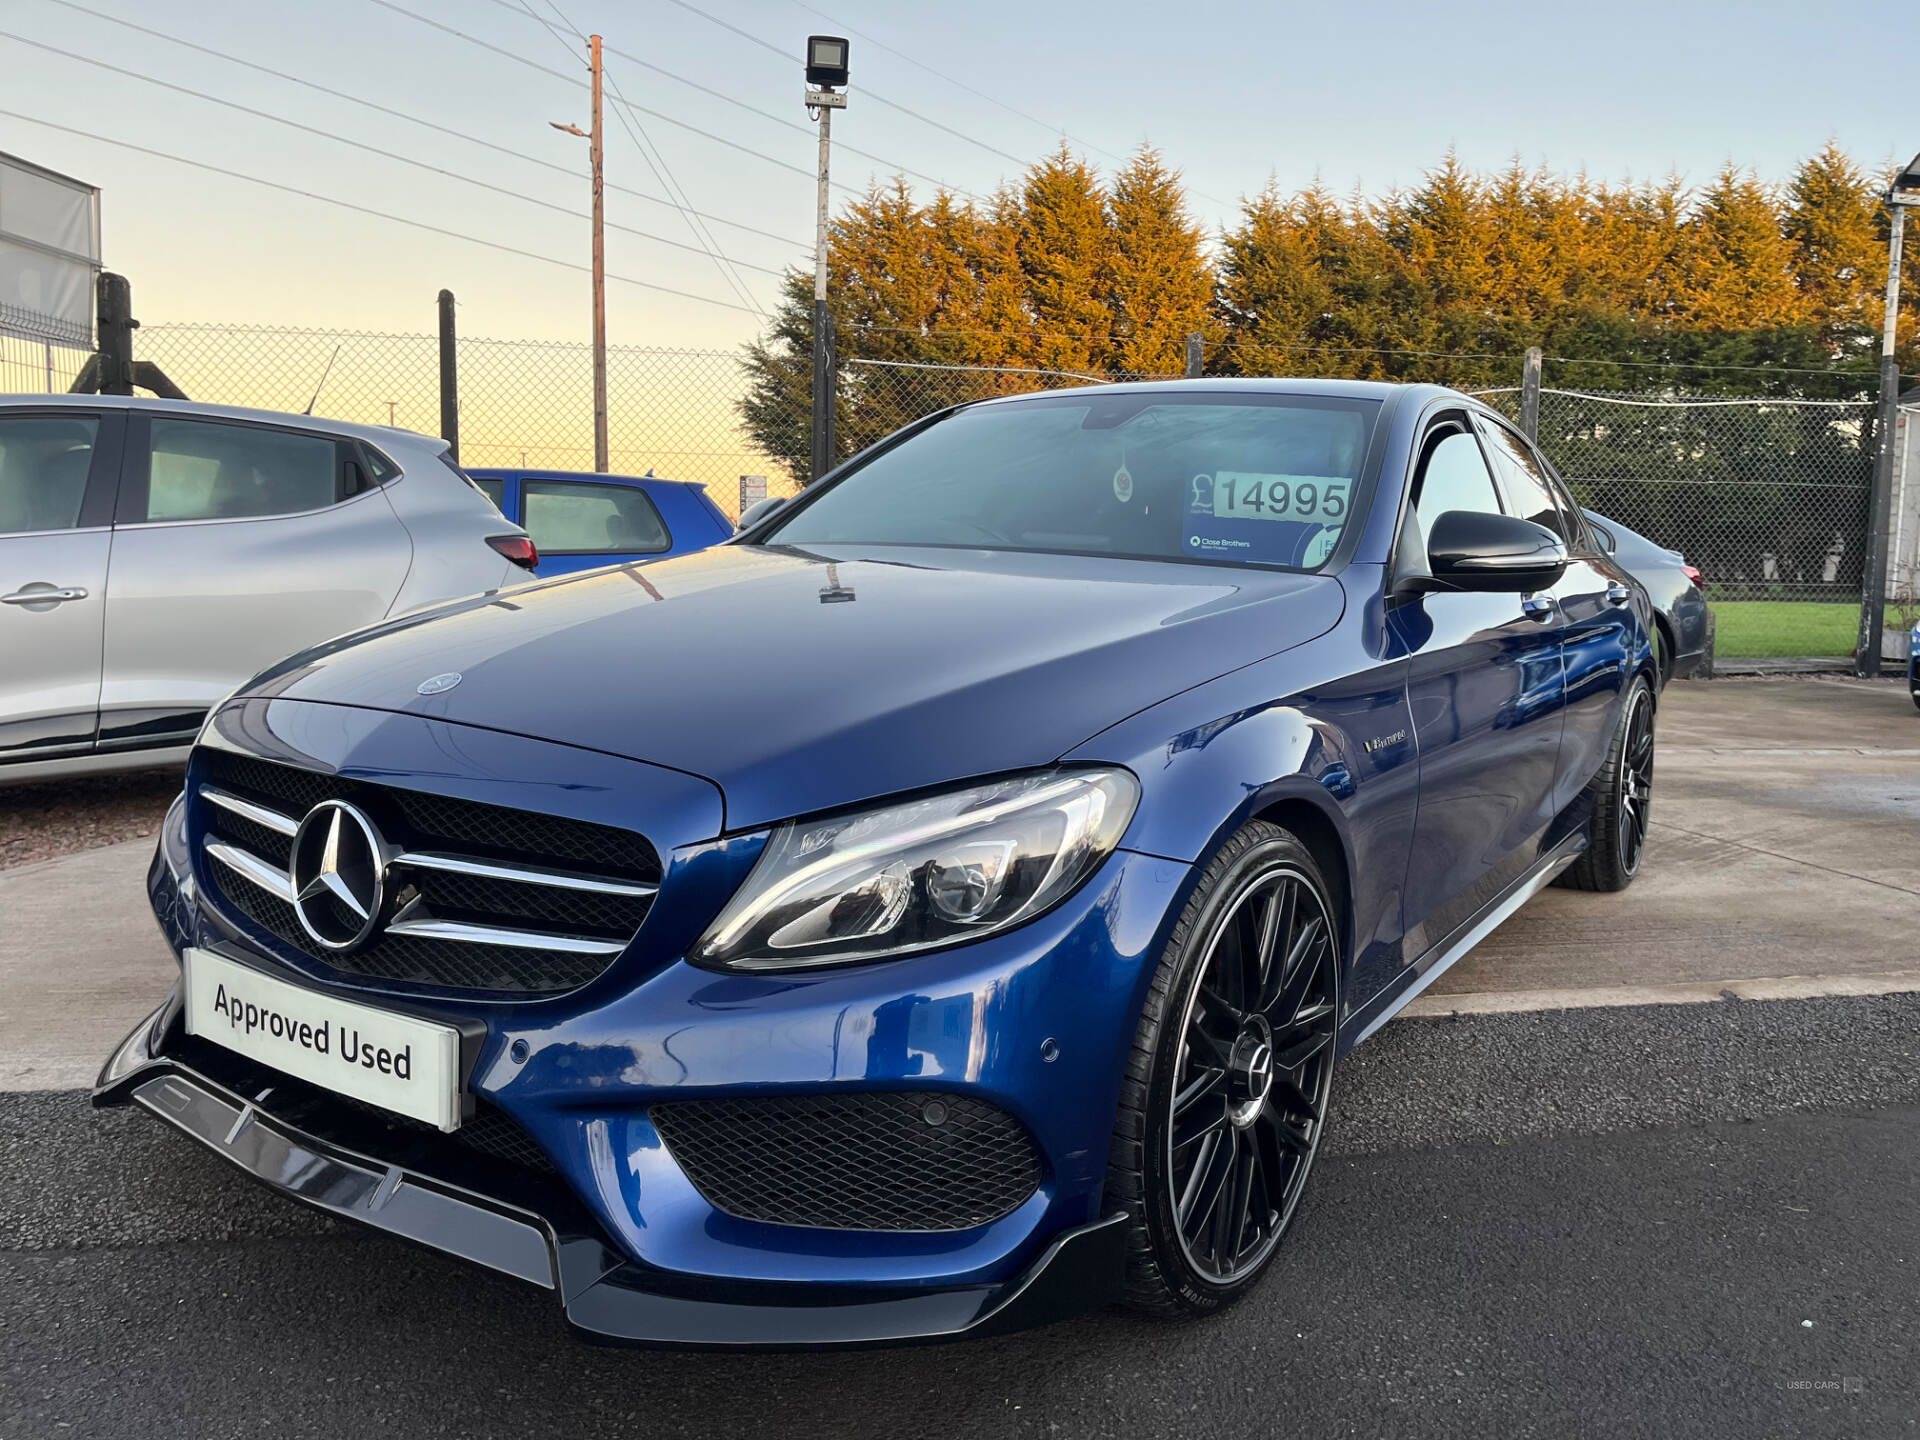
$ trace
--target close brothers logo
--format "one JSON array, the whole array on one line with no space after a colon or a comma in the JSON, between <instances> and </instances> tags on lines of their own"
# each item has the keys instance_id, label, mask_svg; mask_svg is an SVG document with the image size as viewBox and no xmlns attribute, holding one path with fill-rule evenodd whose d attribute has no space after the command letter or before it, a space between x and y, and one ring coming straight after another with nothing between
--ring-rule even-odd
<instances>
[{"instance_id":1,"label":"close brothers logo","mask_svg":"<svg viewBox=\"0 0 1920 1440\"><path fill-rule=\"evenodd\" d=\"M403 1081L411 1079L413 1058L411 1042L397 1052L365 1040L358 1029L342 1024L335 1035L331 1020L315 1024L284 1012L263 1007L237 995L229 996L224 983L218 984L212 1010L243 1036L258 1033L302 1048L321 1056L335 1056L343 1063L391 1075Z\"/></svg>"}]
</instances>

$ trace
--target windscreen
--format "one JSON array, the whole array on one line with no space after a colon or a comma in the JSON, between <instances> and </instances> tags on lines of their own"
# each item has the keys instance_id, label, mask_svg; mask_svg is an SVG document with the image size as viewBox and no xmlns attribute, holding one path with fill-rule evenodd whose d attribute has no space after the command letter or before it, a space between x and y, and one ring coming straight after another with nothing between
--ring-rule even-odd
<instances>
[{"instance_id":1,"label":"windscreen","mask_svg":"<svg viewBox=\"0 0 1920 1440\"><path fill-rule=\"evenodd\" d=\"M962 410L876 456L817 496L767 537L774 544L867 543L1099 553L1158 559L1197 559L1315 569L1332 553L1348 520L1378 401L1345 398L1264 395L1079 393Z\"/></svg>"}]
</instances>

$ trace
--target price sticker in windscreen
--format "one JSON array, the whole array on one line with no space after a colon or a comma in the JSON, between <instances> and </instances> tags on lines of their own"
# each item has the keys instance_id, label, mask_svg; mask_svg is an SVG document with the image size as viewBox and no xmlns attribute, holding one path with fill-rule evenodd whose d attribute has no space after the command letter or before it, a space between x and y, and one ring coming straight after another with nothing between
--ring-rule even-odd
<instances>
[{"instance_id":1,"label":"price sticker in windscreen","mask_svg":"<svg viewBox=\"0 0 1920 1440\"><path fill-rule=\"evenodd\" d=\"M1223 471L1193 477L1192 510L1235 520L1267 520L1338 525L1347 515L1352 480L1346 478Z\"/></svg>"}]
</instances>

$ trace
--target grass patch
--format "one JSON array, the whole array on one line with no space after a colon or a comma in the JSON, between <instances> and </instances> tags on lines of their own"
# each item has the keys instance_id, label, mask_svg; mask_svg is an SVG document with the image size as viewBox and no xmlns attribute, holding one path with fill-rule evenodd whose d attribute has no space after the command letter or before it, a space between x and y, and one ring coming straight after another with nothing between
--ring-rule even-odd
<instances>
[{"instance_id":1,"label":"grass patch","mask_svg":"<svg viewBox=\"0 0 1920 1440\"><path fill-rule=\"evenodd\" d=\"M1716 619L1716 655L1727 658L1791 657L1849 657L1857 646L1860 609L1856 603L1808 601L1714 601L1710 604ZM1898 613L1889 608L1884 622L1889 630L1905 630Z\"/></svg>"}]
</instances>

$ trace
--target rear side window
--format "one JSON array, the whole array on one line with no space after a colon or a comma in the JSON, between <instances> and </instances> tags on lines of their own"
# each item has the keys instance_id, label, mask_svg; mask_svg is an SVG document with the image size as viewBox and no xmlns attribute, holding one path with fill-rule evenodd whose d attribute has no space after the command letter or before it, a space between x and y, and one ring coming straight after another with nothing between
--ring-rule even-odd
<instances>
[{"instance_id":1,"label":"rear side window","mask_svg":"<svg viewBox=\"0 0 1920 1440\"><path fill-rule=\"evenodd\" d=\"M505 481L497 478L489 478L469 477L472 484L490 499L496 508L505 514L504 496L505 492Z\"/></svg>"},{"instance_id":2,"label":"rear side window","mask_svg":"<svg viewBox=\"0 0 1920 1440\"><path fill-rule=\"evenodd\" d=\"M340 474L339 452L334 440L253 426L154 417L151 423L151 462L144 521L167 522L258 517L298 513L332 505L339 498Z\"/></svg>"},{"instance_id":3,"label":"rear side window","mask_svg":"<svg viewBox=\"0 0 1920 1440\"><path fill-rule=\"evenodd\" d=\"M375 485L383 484L399 475L401 470L389 458L373 446L364 444L361 448Z\"/></svg>"},{"instance_id":4,"label":"rear side window","mask_svg":"<svg viewBox=\"0 0 1920 1440\"><path fill-rule=\"evenodd\" d=\"M79 525L98 428L96 418L26 418L0 419L0 534L72 529Z\"/></svg>"},{"instance_id":5,"label":"rear side window","mask_svg":"<svg viewBox=\"0 0 1920 1440\"><path fill-rule=\"evenodd\" d=\"M639 487L552 480L523 480L522 485L524 525L542 554L655 553L670 549L669 534L650 498Z\"/></svg>"},{"instance_id":6,"label":"rear side window","mask_svg":"<svg viewBox=\"0 0 1920 1440\"><path fill-rule=\"evenodd\" d=\"M1580 537L1577 526L1564 509L1545 473L1521 441L1500 425L1484 424L1482 428L1514 513L1552 531L1569 545L1578 545Z\"/></svg>"}]
</instances>

